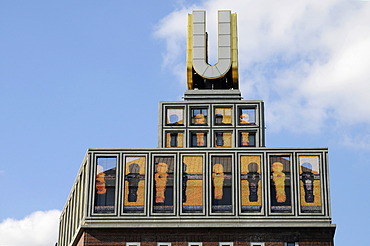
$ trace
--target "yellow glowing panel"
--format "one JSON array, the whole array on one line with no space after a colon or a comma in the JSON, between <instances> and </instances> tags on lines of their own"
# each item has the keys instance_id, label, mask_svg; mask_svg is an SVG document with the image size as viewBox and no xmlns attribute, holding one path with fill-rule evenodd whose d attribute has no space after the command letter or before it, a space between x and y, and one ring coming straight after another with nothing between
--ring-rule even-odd
<instances>
[{"instance_id":1,"label":"yellow glowing panel","mask_svg":"<svg viewBox=\"0 0 370 246\"><path fill-rule=\"evenodd\" d=\"M261 164L261 156L241 156L240 164L242 180L241 178L241 200L242 206L262 206L262 196L261 191L262 193Z\"/></svg>"},{"instance_id":2,"label":"yellow glowing panel","mask_svg":"<svg viewBox=\"0 0 370 246\"><path fill-rule=\"evenodd\" d=\"M131 206L144 206L145 196L145 177L146 157L126 157L124 185L124 207Z\"/></svg>"},{"instance_id":3,"label":"yellow glowing panel","mask_svg":"<svg viewBox=\"0 0 370 246\"><path fill-rule=\"evenodd\" d=\"M184 156L183 159L183 165L184 163L183 170L183 206L191 207L196 210L194 207L203 205L203 156Z\"/></svg>"},{"instance_id":4,"label":"yellow glowing panel","mask_svg":"<svg viewBox=\"0 0 370 246\"><path fill-rule=\"evenodd\" d=\"M232 109L230 108L215 108L215 116L216 124L232 124ZM218 117L221 117L221 119L218 119Z\"/></svg>"},{"instance_id":5,"label":"yellow glowing panel","mask_svg":"<svg viewBox=\"0 0 370 246\"><path fill-rule=\"evenodd\" d=\"M301 208L303 212L321 212L321 208L322 204L321 199L321 184L319 162L319 156L299 156L300 172L300 200ZM311 207L313 208L306 208Z\"/></svg>"},{"instance_id":6,"label":"yellow glowing panel","mask_svg":"<svg viewBox=\"0 0 370 246\"><path fill-rule=\"evenodd\" d=\"M171 146L171 134L172 134L174 133L167 132L166 135L166 147L168 148L175 147L179 147L179 148L183 147L183 133L179 132L180 133L175 133L177 134L176 138L175 142L176 140L176 146Z\"/></svg>"}]
</instances>

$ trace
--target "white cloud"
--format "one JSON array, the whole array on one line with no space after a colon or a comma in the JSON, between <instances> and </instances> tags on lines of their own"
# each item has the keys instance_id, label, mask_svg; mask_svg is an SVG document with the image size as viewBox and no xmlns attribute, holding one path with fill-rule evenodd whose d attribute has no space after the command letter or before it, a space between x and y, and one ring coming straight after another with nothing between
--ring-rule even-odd
<instances>
[{"instance_id":1,"label":"white cloud","mask_svg":"<svg viewBox=\"0 0 370 246\"><path fill-rule=\"evenodd\" d=\"M49 246L53 245L57 242L58 226L58 222L60 214L60 210L51 210L49 211L39 211L35 212L21 220L16 220L9 218L1 222L0 227L0 245L3 246Z\"/></svg>"},{"instance_id":2,"label":"white cloud","mask_svg":"<svg viewBox=\"0 0 370 246\"><path fill-rule=\"evenodd\" d=\"M232 1L216 0L209 0L198 6L192 6L175 11L162 20L156 34L167 42L165 65L176 70L172 70L185 86L185 49L187 13L195 9L203 9L207 11L207 30L210 36L210 57L217 57L216 50L216 38L216 20L217 10L229 9L238 14L239 56L239 75L244 99L263 99L266 103L267 126L270 130L279 131L285 130L301 132L320 132L327 123L327 119L334 120L336 127L353 127L357 124L370 124L370 68L370 30L368 26L370 22L370 6L367 2L330 0L324 1L298 1L294 0L268 1L236 0Z\"/></svg>"}]
</instances>

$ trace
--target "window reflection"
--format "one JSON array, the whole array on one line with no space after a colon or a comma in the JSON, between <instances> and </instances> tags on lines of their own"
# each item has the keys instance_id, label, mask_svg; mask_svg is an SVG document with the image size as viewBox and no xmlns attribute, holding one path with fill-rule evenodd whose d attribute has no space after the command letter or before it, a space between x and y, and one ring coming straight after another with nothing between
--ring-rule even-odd
<instances>
[{"instance_id":1,"label":"window reflection","mask_svg":"<svg viewBox=\"0 0 370 246\"><path fill-rule=\"evenodd\" d=\"M261 172L261 156L241 156L240 164L241 174L241 201L242 205L241 210L243 212L260 212L262 207L261 181L262 177Z\"/></svg>"},{"instance_id":2,"label":"window reflection","mask_svg":"<svg viewBox=\"0 0 370 246\"><path fill-rule=\"evenodd\" d=\"M183 156L182 180L182 211L185 213L198 213L203 211L203 156Z\"/></svg>"},{"instance_id":3,"label":"window reflection","mask_svg":"<svg viewBox=\"0 0 370 246\"><path fill-rule=\"evenodd\" d=\"M167 108L166 119L166 124L169 125L182 125L184 124L184 120L183 116L184 110L183 108Z\"/></svg>"},{"instance_id":4,"label":"window reflection","mask_svg":"<svg viewBox=\"0 0 370 246\"><path fill-rule=\"evenodd\" d=\"M172 213L174 208L173 207L173 200L174 178L174 157L155 157L154 174L153 200L154 205L153 210L154 212L167 213Z\"/></svg>"},{"instance_id":5,"label":"window reflection","mask_svg":"<svg viewBox=\"0 0 370 246\"><path fill-rule=\"evenodd\" d=\"M144 213L145 189L145 177L146 157L126 157L125 165L124 188L124 203L123 212L128 213Z\"/></svg>"},{"instance_id":6,"label":"window reflection","mask_svg":"<svg viewBox=\"0 0 370 246\"><path fill-rule=\"evenodd\" d=\"M255 114L256 110L255 109L247 108L240 108L239 111L239 123L240 125L244 125L255 124L256 122L256 118Z\"/></svg>"},{"instance_id":7,"label":"window reflection","mask_svg":"<svg viewBox=\"0 0 370 246\"><path fill-rule=\"evenodd\" d=\"M190 143L191 147L206 147L207 145L207 133L205 132L191 132L190 135L191 136Z\"/></svg>"},{"instance_id":8,"label":"window reflection","mask_svg":"<svg viewBox=\"0 0 370 246\"><path fill-rule=\"evenodd\" d=\"M239 132L239 146L242 147L255 147L256 145L256 141L255 139L256 133L254 132L241 131L243 132Z\"/></svg>"},{"instance_id":9,"label":"window reflection","mask_svg":"<svg viewBox=\"0 0 370 246\"><path fill-rule=\"evenodd\" d=\"M96 171L95 186L95 190L94 213L113 213L115 209L115 199L116 177L116 157L98 157L96 161Z\"/></svg>"},{"instance_id":10,"label":"window reflection","mask_svg":"<svg viewBox=\"0 0 370 246\"><path fill-rule=\"evenodd\" d=\"M232 109L230 108L215 108L215 125L231 125L232 123Z\"/></svg>"},{"instance_id":11,"label":"window reflection","mask_svg":"<svg viewBox=\"0 0 370 246\"><path fill-rule=\"evenodd\" d=\"M212 157L212 172L211 176L212 184L212 191L211 193L212 197L211 202L212 200L212 213L219 213L232 212L232 157Z\"/></svg>"},{"instance_id":12,"label":"window reflection","mask_svg":"<svg viewBox=\"0 0 370 246\"><path fill-rule=\"evenodd\" d=\"M319 164L320 164L319 160L319 156L300 156L299 159L300 169L300 173L299 177L300 181L300 197L301 213L321 213L321 184Z\"/></svg>"},{"instance_id":13,"label":"window reflection","mask_svg":"<svg viewBox=\"0 0 370 246\"><path fill-rule=\"evenodd\" d=\"M270 175L271 181L270 193L271 203L271 212L276 213L283 213L292 212L291 199L291 181L290 160L290 156L271 156L270 159L271 177Z\"/></svg>"},{"instance_id":14,"label":"window reflection","mask_svg":"<svg viewBox=\"0 0 370 246\"><path fill-rule=\"evenodd\" d=\"M215 132L215 146L218 147L232 147L232 132Z\"/></svg>"},{"instance_id":15,"label":"window reflection","mask_svg":"<svg viewBox=\"0 0 370 246\"><path fill-rule=\"evenodd\" d=\"M195 109L191 109L191 124L194 125L207 125L208 109L206 108L193 108Z\"/></svg>"}]
</instances>

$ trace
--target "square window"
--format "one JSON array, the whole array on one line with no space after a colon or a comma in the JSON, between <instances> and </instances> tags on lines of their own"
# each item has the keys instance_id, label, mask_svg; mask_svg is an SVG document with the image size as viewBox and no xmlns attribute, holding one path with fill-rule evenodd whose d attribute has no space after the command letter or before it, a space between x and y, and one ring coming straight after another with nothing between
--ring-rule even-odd
<instances>
[{"instance_id":1,"label":"square window","mask_svg":"<svg viewBox=\"0 0 370 246\"><path fill-rule=\"evenodd\" d=\"M232 147L232 132L215 132L215 136L214 134L215 140L215 147Z\"/></svg>"},{"instance_id":2,"label":"square window","mask_svg":"<svg viewBox=\"0 0 370 246\"><path fill-rule=\"evenodd\" d=\"M184 125L184 109L182 108L167 108L166 113L166 125Z\"/></svg>"},{"instance_id":3,"label":"square window","mask_svg":"<svg viewBox=\"0 0 370 246\"><path fill-rule=\"evenodd\" d=\"M192 109L191 110L191 125L207 125L208 111L208 109L206 108L194 108Z\"/></svg>"},{"instance_id":4,"label":"square window","mask_svg":"<svg viewBox=\"0 0 370 246\"><path fill-rule=\"evenodd\" d=\"M215 108L215 113L214 111L215 117L214 115L215 121L215 125L231 125L232 123L232 108Z\"/></svg>"},{"instance_id":5,"label":"square window","mask_svg":"<svg viewBox=\"0 0 370 246\"><path fill-rule=\"evenodd\" d=\"M167 148L176 147L180 148L183 147L183 132L166 132L166 146Z\"/></svg>"},{"instance_id":6,"label":"square window","mask_svg":"<svg viewBox=\"0 0 370 246\"><path fill-rule=\"evenodd\" d=\"M251 125L256 123L256 110L253 108L239 108L239 124L242 125Z\"/></svg>"},{"instance_id":7,"label":"square window","mask_svg":"<svg viewBox=\"0 0 370 246\"><path fill-rule=\"evenodd\" d=\"M256 133L254 132L241 131L240 133L239 131L239 147L255 147L256 145L256 141L255 136L256 138Z\"/></svg>"},{"instance_id":8,"label":"square window","mask_svg":"<svg viewBox=\"0 0 370 246\"><path fill-rule=\"evenodd\" d=\"M284 243L284 246L296 246L300 245L296 242L288 242Z\"/></svg>"},{"instance_id":9,"label":"square window","mask_svg":"<svg viewBox=\"0 0 370 246\"><path fill-rule=\"evenodd\" d=\"M207 145L207 132L191 132L190 135L191 136L190 141L190 146L193 147L206 147Z\"/></svg>"}]
</instances>

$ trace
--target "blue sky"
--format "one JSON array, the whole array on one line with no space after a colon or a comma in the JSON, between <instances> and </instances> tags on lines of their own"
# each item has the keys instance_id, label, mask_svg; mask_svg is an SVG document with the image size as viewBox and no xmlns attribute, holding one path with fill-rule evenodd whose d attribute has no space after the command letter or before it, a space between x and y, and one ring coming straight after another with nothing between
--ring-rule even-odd
<instances>
[{"instance_id":1,"label":"blue sky","mask_svg":"<svg viewBox=\"0 0 370 246\"><path fill-rule=\"evenodd\" d=\"M57 221L59 212L63 207L87 148L136 148L157 147L157 109L159 101L180 100L186 88L185 72L186 28L187 14L196 9L207 9L211 47L211 60L217 60L215 28L217 9L229 9L238 14L240 84L244 98L264 100L266 112L266 147L329 147L329 158L333 222L337 225L335 245L363 245L367 242L370 198L369 158L370 150L370 32L370 2L350 0L304 1L258 1L242 0L226 1L216 0L194 1L102 1L98 0L80 1L48 1L44 0L24 1L0 0L0 141L0 185L1 189L0 212L0 245L43 245L52 245L56 240ZM30 237L26 239L14 237L20 230Z\"/></svg>"}]
</instances>

